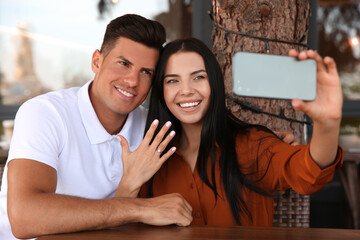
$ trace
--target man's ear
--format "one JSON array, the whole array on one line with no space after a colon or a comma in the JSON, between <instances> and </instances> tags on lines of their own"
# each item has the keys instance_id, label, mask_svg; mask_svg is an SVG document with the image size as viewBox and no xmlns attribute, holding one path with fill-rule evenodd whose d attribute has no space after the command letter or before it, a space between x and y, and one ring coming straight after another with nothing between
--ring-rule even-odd
<instances>
[{"instance_id":1,"label":"man's ear","mask_svg":"<svg viewBox=\"0 0 360 240\"><path fill-rule=\"evenodd\" d=\"M96 74L99 70L103 60L103 56L99 50L95 50L92 56L91 67L93 72Z\"/></svg>"}]
</instances>

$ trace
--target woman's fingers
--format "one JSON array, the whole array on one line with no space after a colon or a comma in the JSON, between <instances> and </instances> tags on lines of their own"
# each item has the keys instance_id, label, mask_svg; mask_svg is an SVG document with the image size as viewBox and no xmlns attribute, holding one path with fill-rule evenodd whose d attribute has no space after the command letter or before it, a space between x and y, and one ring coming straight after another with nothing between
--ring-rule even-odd
<instances>
[{"instance_id":1,"label":"woman's fingers","mask_svg":"<svg viewBox=\"0 0 360 240\"><path fill-rule=\"evenodd\" d=\"M158 127L159 121L156 119L155 119L150 126L146 134L145 135L141 145L143 144L147 146L149 145L152 139L156 129Z\"/></svg>"},{"instance_id":2,"label":"woman's fingers","mask_svg":"<svg viewBox=\"0 0 360 240\"><path fill-rule=\"evenodd\" d=\"M168 159L169 159L172 154L176 151L176 147L172 147L172 148L162 155L159 162L160 166ZM160 151L157 153L161 155L162 154L161 150L159 149Z\"/></svg>"},{"instance_id":3,"label":"woman's fingers","mask_svg":"<svg viewBox=\"0 0 360 240\"><path fill-rule=\"evenodd\" d=\"M156 118L156 120L154 120L146 134L143 141L142 140L141 146L144 148L149 148L149 145L152 151L157 151L160 144L163 140L166 133L172 125L170 121L166 122L155 137L154 140L153 137L155 132L157 127L158 127L159 122ZM162 144L160 151L163 151L174 135L175 135L173 131L169 134L171 138L166 144ZM152 138L153 140L151 143Z\"/></svg>"},{"instance_id":4,"label":"woman's fingers","mask_svg":"<svg viewBox=\"0 0 360 240\"><path fill-rule=\"evenodd\" d=\"M167 138L163 141L165 135L168 131L171 126L172 125L170 121L169 121L164 124L164 125L155 137L152 143L151 142L151 147L156 150L158 149L160 144L163 143L160 149L160 151L162 151L166 148L167 144L170 140L165 144L165 143L168 138ZM167 136L171 135L170 137L172 138L175 134L175 132L173 131Z\"/></svg>"},{"instance_id":5,"label":"woman's fingers","mask_svg":"<svg viewBox=\"0 0 360 240\"><path fill-rule=\"evenodd\" d=\"M312 50L308 50L305 54L307 54L307 57L310 58L314 59L316 61L317 65L317 70L318 74L320 72L327 72L326 66L324 64L323 58L316 52Z\"/></svg>"},{"instance_id":6,"label":"woman's fingers","mask_svg":"<svg viewBox=\"0 0 360 240\"><path fill-rule=\"evenodd\" d=\"M329 74L336 75L338 74L337 69L336 63L335 62L333 58L329 57L325 57L324 59L324 63L326 64Z\"/></svg>"},{"instance_id":7,"label":"woman's fingers","mask_svg":"<svg viewBox=\"0 0 360 240\"><path fill-rule=\"evenodd\" d=\"M298 52L294 49L290 49L292 50L289 50L288 55L289 56L293 57L297 57L298 56Z\"/></svg>"},{"instance_id":8,"label":"woman's fingers","mask_svg":"<svg viewBox=\"0 0 360 240\"><path fill-rule=\"evenodd\" d=\"M162 153L165 149L169 143L173 138L175 135L175 131L171 131L161 143L157 146L156 150L158 150ZM155 142L154 144L156 144Z\"/></svg>"}]
</instances>

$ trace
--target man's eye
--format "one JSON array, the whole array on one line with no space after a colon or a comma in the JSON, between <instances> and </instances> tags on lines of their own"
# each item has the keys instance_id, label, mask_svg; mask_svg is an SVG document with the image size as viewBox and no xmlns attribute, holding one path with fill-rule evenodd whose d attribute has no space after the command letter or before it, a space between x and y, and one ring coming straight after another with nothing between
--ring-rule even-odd
<instances>
[{"instance_id":1,"label":"man's eye","mask_svg":"<svg viewBox=\"0 0 360 240\"><path fill-rule=\"evenodd\" d=\"M119 63L124 66L128 66L128 63L123 61L120 61Z\"/></svg>"},{"instance_id":2,"label":"man's eye","mask_svg":"<svg viewBox=\"0 0 360 240\"><path fill-rule=\"evenodd\" d=\"M146 70L141 71L145 74L148 74L146 75L152 76L152 72L147 70Z\"/></svg>"}]
</instances>

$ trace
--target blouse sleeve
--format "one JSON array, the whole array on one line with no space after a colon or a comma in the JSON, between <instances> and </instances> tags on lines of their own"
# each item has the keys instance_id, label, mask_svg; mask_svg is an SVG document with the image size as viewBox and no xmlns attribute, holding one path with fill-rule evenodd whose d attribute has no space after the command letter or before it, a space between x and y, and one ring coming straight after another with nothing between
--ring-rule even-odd
<instances>
[{"instance_id":1,"label":"blouse sleeve","mask_svg":"<svg viewBox=\"0 0 360 240\"><path fill-rule=\"evenodd\" d=\"M322 170L314 161L310 155L309 145L303 145L293 146L285 143L272 134L262 131L256 130L252 130L247 136L237 136L236 143L239 165L241 171L246 174L249 179L255 182L256 185L265 190L272 192L282 190L292 189L301 194L311 194L319 190L331 181L337 168L341 167L343 159L343 149L338 145L338 152L333 164Z\"/></svg>"}]
</instances>

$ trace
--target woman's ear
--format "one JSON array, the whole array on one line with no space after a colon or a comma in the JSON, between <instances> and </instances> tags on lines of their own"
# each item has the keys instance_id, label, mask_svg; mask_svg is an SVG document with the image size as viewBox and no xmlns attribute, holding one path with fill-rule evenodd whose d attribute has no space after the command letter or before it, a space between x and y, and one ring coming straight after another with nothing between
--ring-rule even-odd
<instances>
[{"instance_id":1,"label":"woman's ear","mask_svg":"<svg viewBox=\"0 0 360 240\"><path fill-rule=\"evenodd\" d=\"M92 70L95 74L99 71L103 58L103 57L100 51L99 50L95 50L92 56L91 66Z\"/></svg>"}]
</instances>

